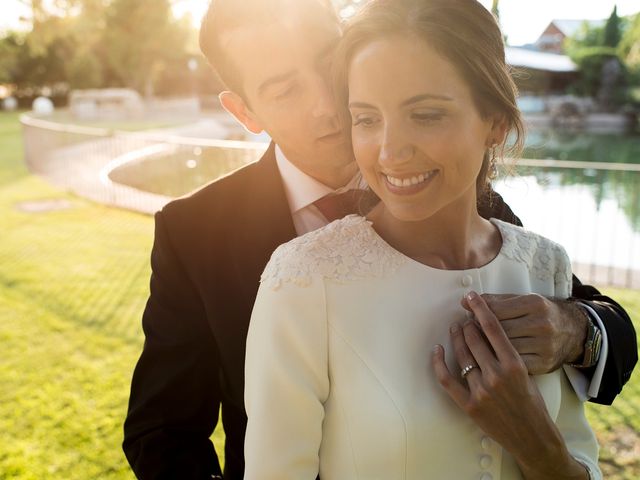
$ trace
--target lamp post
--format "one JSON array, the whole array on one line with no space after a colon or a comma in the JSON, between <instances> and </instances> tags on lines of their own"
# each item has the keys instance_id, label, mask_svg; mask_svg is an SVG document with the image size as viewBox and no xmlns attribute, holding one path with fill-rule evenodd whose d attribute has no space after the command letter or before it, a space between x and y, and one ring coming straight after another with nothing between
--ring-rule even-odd
<instances>
[{"instance_id":1,"label":"lamp post","mask_svg":"<svg viewBox=\"0 0 640 480\"><path fill-rule=\"evenodd\" d=\"M195 108L199 113L200 107L198 89L197 83L197 79L198 61L194 58L190 58L187 63L187 66L190 73L191 95L195 102Z\"/></svg>"},{"instance_id":2,"label":"lamp post","mask_svg":"<svg viewBox=\"0 0 640 480\"><path fill-rule=\"evenodd\" d=\"M198 69L198 61L194 58L190 58L187 64L188 69L190 73L191 91L192 96L197 97L198 95L197 82L197 78L196 74Z\"/></svg>"}]
</instances>

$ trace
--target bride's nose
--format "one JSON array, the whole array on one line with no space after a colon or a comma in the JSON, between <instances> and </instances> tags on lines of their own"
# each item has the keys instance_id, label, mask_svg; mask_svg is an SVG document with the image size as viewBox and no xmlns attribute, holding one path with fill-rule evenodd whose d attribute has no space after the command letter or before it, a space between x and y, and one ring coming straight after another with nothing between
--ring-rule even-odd
<instances>
[{"instance_id":1,"label":"bride's nose","mask_svg":"<svg viewBox=\"0 0 640 480\"><path fill-rule=\"evenodd\" d=\"M387 166L393 166L411 159L414 153L414 148L410 141L405 136L401 128L394 128L387 125L385 129L380 148L379 159L380 164Z\"/></svg>"}]
</instances>

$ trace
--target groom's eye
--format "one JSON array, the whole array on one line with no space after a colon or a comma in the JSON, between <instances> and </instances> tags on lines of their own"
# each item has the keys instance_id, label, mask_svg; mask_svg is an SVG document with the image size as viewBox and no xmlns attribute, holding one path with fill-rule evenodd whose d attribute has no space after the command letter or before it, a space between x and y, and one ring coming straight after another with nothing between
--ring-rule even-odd
<instances>
[{"instance_id":1,"label":"groom's eye","mask_svg":"<svg viewBox=\"0 0 640 480\"><path fill-rule=\"evenodd\" d=\"M413 113L411 116L412 119L420 123L431 123L436 122L440 120L445 116L443 112L427 112L423 113Z\"/></svg>"},{"instance_id":2,"label":"groom's eye","mask_svg":"<svg viewBox=\"0 0 640 480\"><path fill-rule=\"evenodd\" d=\"M286 99L287 97L292 96L295 92L297 88L297 84L293 84L288 86L274 96L275 99L278 100Z\"/></svg>"}]
</instances>

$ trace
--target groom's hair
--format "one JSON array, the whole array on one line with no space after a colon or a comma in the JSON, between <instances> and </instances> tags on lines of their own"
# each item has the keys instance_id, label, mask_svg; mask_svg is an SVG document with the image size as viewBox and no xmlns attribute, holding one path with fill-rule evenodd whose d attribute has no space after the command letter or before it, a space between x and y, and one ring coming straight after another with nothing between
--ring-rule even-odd
<instances>
[{"instance_id":1,"label":"groom's hair","mask_svg":"<svg viewBox=\"0 0 640 480\"><path fill-rule=\"evenodd\" d=\"M208 10L202 21L199 38L200 48L225 88L245 97L242 85L242 80L236 64L244 59L234 59L228 53L223 42L224 35L240 27L251 26L257 26L277 22L282 12L293 5L317 3L326 8L329 14L339 21L332 4L331 0L211 0Z\"/></svg>"}]
</instances>

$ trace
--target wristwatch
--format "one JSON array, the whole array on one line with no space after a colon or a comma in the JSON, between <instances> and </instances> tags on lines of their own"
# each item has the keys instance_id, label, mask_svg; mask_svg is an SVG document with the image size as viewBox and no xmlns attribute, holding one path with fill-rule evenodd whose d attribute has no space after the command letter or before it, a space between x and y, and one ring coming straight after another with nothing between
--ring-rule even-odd
<instances>
[{"instance_id":1,"label":"wristwatch","mask_svg":"<svg viewBox=\"0 0 640 480\"><path fill-rule=\"evenodd\" d=\"M598 362L600 355L602 343L602 334L598 326L594 323L590 317L588 317L587 332L586 340L584 346L584 354L581 363L571 363L568 365L578 368L588 368L593 366Z\"/></svg>"}]
</instances>

